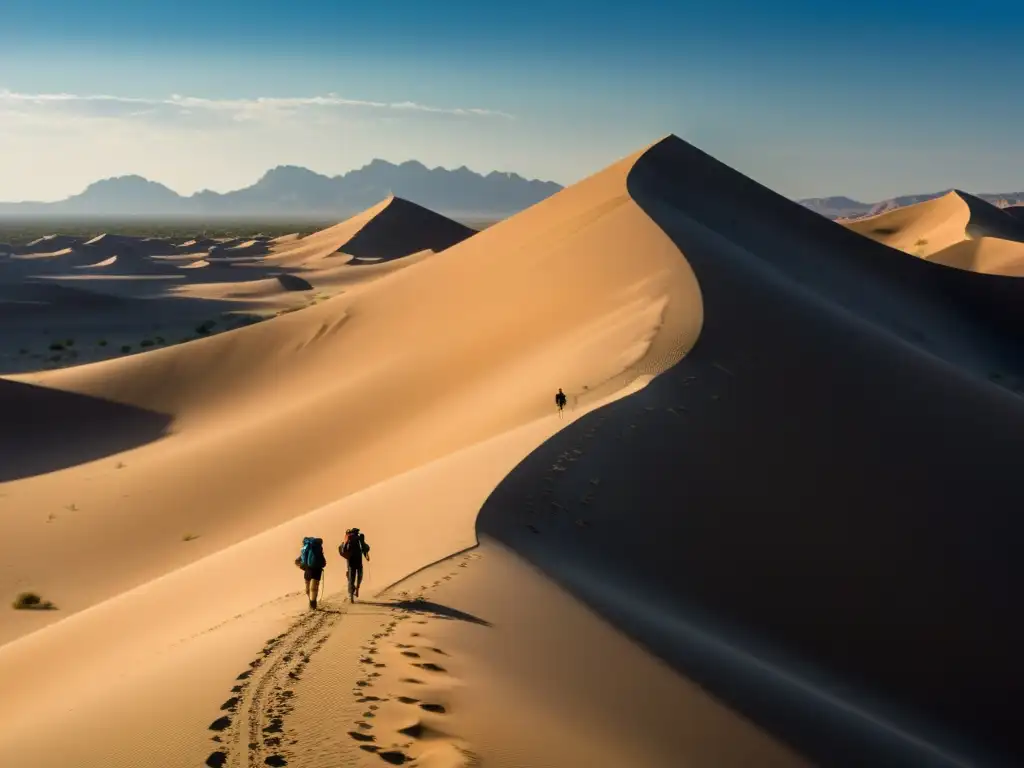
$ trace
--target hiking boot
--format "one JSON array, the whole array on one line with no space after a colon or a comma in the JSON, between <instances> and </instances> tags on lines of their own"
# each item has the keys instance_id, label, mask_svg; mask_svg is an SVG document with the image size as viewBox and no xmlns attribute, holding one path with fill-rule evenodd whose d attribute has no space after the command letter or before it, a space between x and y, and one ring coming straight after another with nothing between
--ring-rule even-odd
<instances>
[{"instance_id":1,"label":"hiking boot","mask_svg":"<svg viewBox=\"0 0 1024 768\"><path fill-rule=\"evenodd\" d=\"M354 591L354 596L357 597L359 596L359 589L357 586Z\"/></svg>"},{"instance_id":2,"label":"hiking boot","mask_svg":"<svg viewBox=\"0 0 1024 768\"><path fill-rule=\"evenodd\" d=\"M312 599L309 604L311 609L315 610L317 607L317 601L316 599Z\"/></svg>"}]
</instances>

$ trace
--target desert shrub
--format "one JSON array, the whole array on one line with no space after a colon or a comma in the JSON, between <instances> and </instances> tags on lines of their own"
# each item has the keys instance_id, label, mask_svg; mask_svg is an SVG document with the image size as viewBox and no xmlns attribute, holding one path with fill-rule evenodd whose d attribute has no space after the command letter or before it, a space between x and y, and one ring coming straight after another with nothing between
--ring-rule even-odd
<instances>
[{"instance_id":1,"label":"desert shrub","mask_svg":"<svg viewBox=\"0 0 1024 768\"><path fill-rule=\"evenodd\" d=\"M216 322L212 320L208 320L197 326L195 330L197 334L204 335L209 334L216 325Z\"/></svg>"},{"instance_id":2,"label":"desert shrub","mask_svg":"<svg viewBox=\"0 0 1024 768\"><path fill-rule=\"evenodd\" d=\"M131 346L129 345L123 345L121 348L121 352L126 354L130 352L131 350Z\"/></svg>"},{"instance_id":3,"label":"desert shrub","mask_svg":"<svg viewBox=\"0 0 1024 768\"><path fill-rule=\"evenodd\" d=\"M70 347L74 345L74 340L72 339L68 339L64 341L65 346Z\"/></svg>"},{"instance_id":4,"label":"desert shrub","mask_svg":"<svg viewBox=\"0 0 1024 768\"><path fill-rule=\"evenodd\" d=\"M25 355L29 354L29 350L23 348L19 350L19 354L21 355Z\"/></svg>"},{"instance_id":5,"label":"desert shrub","mask_svg":"<svg viewBox=\"0 0 1024 768\"><path fill-rule=\"evenodd\" d=\"M159 336L158 335L155 339L156 344L161 344L161 345L166 343L164 338Z\"/></svg>"},{"instance_id":6,"label":"desert shrub","mask_svg":"<svg viewBox=\"0 0 1024 768\"><path fill-rule=\"evenodd\" d=\"M59 362L61 359L60 355L54 355L50 357L47 359L51 362Z\"/></svg>"},{"instance_id":7,"label":"desert shrub","mask_svg":"<svg viewBox=\"0 0 1024 768\"><path fill-rule=\"evenodd\" d=\"M98 346L103 347L107 346L108 342L105 340L99 340L98 342Z\"/></svg>"},{"instance_id":8,"label":"desert shrub","mask_svg":"<svg viewBox=\"0 0 1024 768\"><path fill-rule=\"evenodd\" d=\"M52 351L61 351L65 348L63 344L59 342L54 342L49 345L49 349Z\"/></svg>"},{"instance_id":9,"label":"desert shrub","mask_svg":"<svg viewBox=\"0 0 1024 768\"><path fill-rule=\"evenodd\" d=\"M187 533L182 537L182 542L188 542L196 539L199 537L197 534Z\"/></svg>"},{"instance_id":10,"label":"desert shrub","mask_svg":"<svg viewBox=\"0 0 1024 768\"><path fill-rule=\"evenodd\" d=\"M152 340L148 339L144 339L140 342L140 346L144 348L154 346L154 342Z\"/></svg>"},{"instance_id":11,"label":"desert shrub","mask_svg":"<svg viewBox=\"0 0 1024 768\"><path fill-rule=\"evenodd\" d=\"M53 610L56 606L49 601L45 601L39 596L30 592L25 592L18 595L12 604L14 609L19 610Z\"/></svg>"}]
</instances>

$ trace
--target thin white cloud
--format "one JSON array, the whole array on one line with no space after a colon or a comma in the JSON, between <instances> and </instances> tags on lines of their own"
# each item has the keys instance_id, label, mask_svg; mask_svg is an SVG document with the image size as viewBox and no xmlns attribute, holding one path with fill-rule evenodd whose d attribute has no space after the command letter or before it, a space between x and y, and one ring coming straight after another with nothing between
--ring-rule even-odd
<instances>
[{"instance_id":1,"label":"thin white cloud","mask_svg":"<svg viewBox=\"0 0 1024 768\"><path fill-rule=\"evenodd\" d=\"M513 115L497 110L457 107L452 108L432 106L409 101L387 102L344 98L332 93L324 96L298 97L269 97L217 99L174 94L165 98L148 98L95 94L45 93L29 94L0 88L0 111L23 113L32 108L53 109L87 117L140 117L157 114L175 114L186 116L202 114L226 116L236 120L257 120L263 117L272 118L292 114L301 110L333 110L354 109L473 117L515 119Z\"/></svg>"}]
</instances>

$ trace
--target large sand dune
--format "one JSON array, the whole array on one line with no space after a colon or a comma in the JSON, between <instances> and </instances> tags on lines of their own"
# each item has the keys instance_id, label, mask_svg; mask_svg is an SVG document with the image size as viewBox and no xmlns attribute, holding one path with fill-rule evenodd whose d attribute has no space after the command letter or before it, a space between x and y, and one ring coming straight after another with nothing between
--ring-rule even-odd
<instances>
[{"instance_id":1,"label":"large sand dune","mask_svg":"<svg viewBox=\"0 0 1024 768\"><path fill-rule=\"evenodd\" d=\"M1016 276L1020 276L1024 268L1021 246L1024 241L1024 222L1009 209L1002 209L964 192L952 191L942 197L854 221L845 222L845 226L876 241L936 263L969 271Z\"/></svg>"},{"instance_id":2,"label":"large sand dune","mask_svg":"<svg viewBox=\"0 0 1024 768\"><path fill-rule=\"evenodd\" d=\"M1024 283L908 258L782 198L671 136L472 238L392 199L331 231L271 244L264 261L316 287L320 275L343 287L330 299L258 324L125 358L0 378L0 561L3 592L36 589L60 610L0 614L0 675L11 693L0 702L0 754L32 766L229 765L618 766L986 765L974 755L1019 756L1015 694L1022 686L1014 585L1021 582L1016 457L1024 454ZM347 526L365 529L374 548L360 603L342 603L342 569L332 552ZM307 534L324 536L330 557L323 610L307 612L292 557ZM272 278L249 272L236 300L264 301ZM557 386L570 395L561 419L550 407ZM387 231L390 222L425 221L424 230ZM353 267L347 257L382 258L385 263ZM167 301L215 301L198 295L173 295ZM40 550L61 567L39 567Z\"/></svg>"}]
</instances>

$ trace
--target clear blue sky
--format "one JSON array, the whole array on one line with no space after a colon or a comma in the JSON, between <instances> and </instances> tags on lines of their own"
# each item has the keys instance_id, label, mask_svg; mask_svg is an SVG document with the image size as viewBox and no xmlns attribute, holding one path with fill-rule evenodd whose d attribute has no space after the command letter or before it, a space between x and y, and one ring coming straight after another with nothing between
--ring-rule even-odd
<instances>
[{"instance_id":1,"label":"clear blue sky","mask_svg":"<svg viewBox=\"0 0 1024 768\"><path fill-rule=\"evenodd\" d=\"M344 3L339 0L178 0L157 5L136 0L1 0L0 22L0 199L56 199L78 191L97 178L137 172L186 194L208 186L221 191L250 184L272 165L297 164L333 175L378 157L477 170L507 170L568 184L671 132L784 194L795 197L843 194L868 201L905 193L960 187L974 191L1024 190L1018 51L1024 36L1024 5L984 3L862 0L858 3L794 0L695 3L661 0L484 3L392 0L382 3Z\"/></svg>"}]
</instances>

